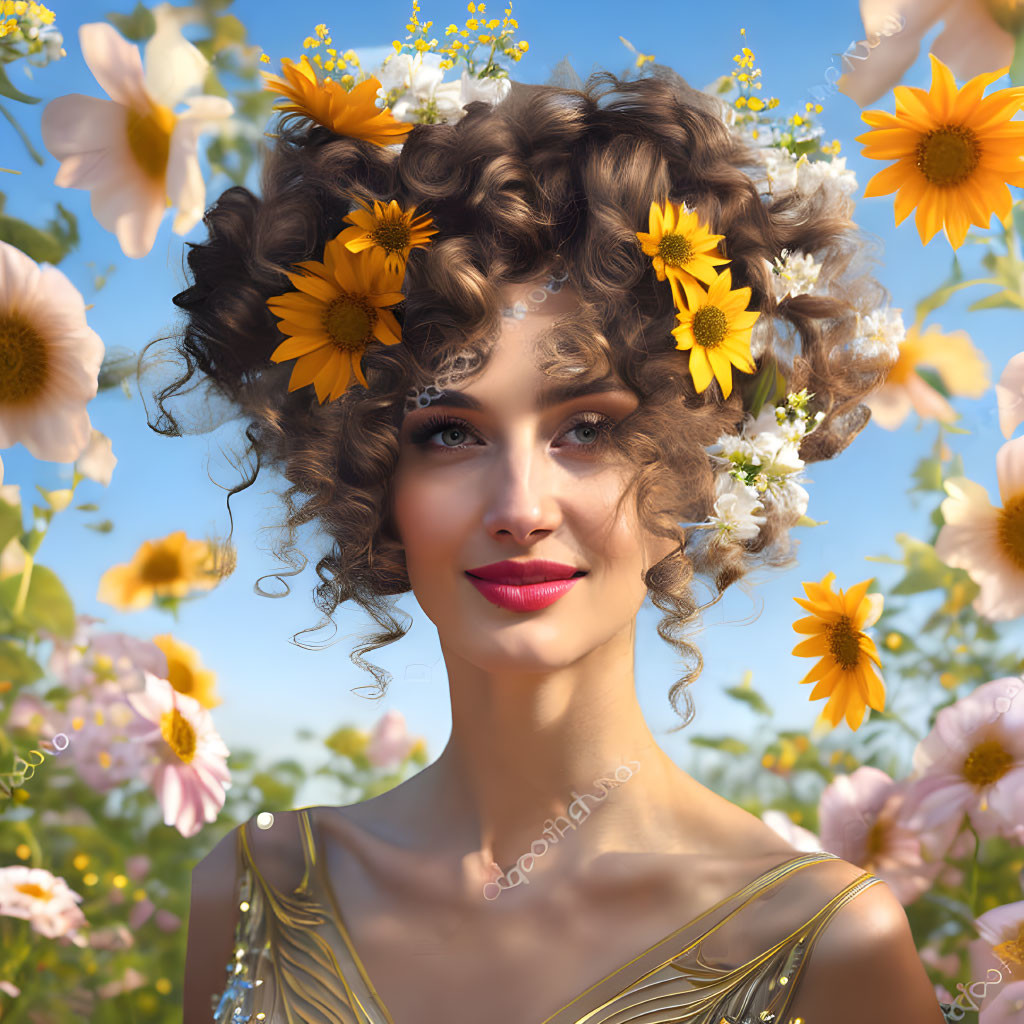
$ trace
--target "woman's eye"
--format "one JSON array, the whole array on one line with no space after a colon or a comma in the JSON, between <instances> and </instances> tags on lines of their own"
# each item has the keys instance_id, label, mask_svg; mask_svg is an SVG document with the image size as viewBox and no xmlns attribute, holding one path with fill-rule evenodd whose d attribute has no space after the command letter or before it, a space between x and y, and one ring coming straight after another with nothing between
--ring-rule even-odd
<instances>
[{"instance_id":1,"label":"woman's eye","mask_svg":"<svg viewBox=\"0 0 1024 1024\"><path fill-rule=\"evenodd\" d=\"M449 417L433 416L414 432L411 439L414 444L424 448L449 451L459 451L474 446L466 443L466 437L473 438L478 436L470 425L465 421ZM568 447L589 449L602 447L607 441L607 436L613 425L613 419L598 413L582 413L565 429L564 434L576 433L579 442ZM435 436L442 440L439 444L430 443ZM445 443L446 440L456 442L452 444Z\"/></svg>"}]
</instances>

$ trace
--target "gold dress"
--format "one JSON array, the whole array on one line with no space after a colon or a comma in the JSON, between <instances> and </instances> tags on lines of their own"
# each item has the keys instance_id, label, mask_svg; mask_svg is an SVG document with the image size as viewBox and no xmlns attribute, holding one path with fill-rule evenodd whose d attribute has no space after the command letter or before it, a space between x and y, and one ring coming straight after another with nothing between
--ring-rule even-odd
<instances>
[{"instance_id":1,"label":"gold dress","mask_svg":"<svg viewBox=\"0 0 1024 1024\"><path fill-rule=\"evenodd\" d=\"M735 956L753 913L770 914L763 900L786 899L786 882L812 865L839 858L826 852L800 854L772 868L600 980L538 1024L630 1024L653 1021L664 1024L789 1024L785 1015L799 985L802 969L817 939L831 918L845 903L882 879L866 871L840 891L787 937L751 956ZM278 889L265 880L253 858L249 823L237 827L240 914L235 935L235 957L227 966L228 986L213 1002L212 1022L224 1024L396 1024L377 993L356 952L327 878L308 808L296 811L305 864L304 878L291 895ZM427 1024L422 1021L402 1021L397 1024ZM947 1004L938 1004L950 1020Z\"/></svg>"}]
</instances>

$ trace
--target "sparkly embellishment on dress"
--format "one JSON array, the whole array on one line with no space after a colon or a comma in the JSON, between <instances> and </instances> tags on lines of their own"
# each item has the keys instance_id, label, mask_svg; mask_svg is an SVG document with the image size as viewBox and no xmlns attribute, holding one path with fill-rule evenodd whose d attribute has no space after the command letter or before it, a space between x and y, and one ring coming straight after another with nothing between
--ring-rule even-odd
<instances>
[{"instance_id":1,"label":"sparkly embellishment on dress","mask_svg":"<svg viewBox=\"0 0 1024 1024\"><path fill-rule=\"evenodd\" d=\"M222 994L213 998L213 1021L217 1024L249 1024L253 1021L262 1022L266 1014L260 1013L253 1017L255 989L263 983L258 977L260 960L270 955L267 943L260 943L257 932L262 913L262 893L254 891L252 873L246 868L240 878L238 896L240 915L236 925L234 958L227 964L228 982Z\"/></svg>"}]
</instances>

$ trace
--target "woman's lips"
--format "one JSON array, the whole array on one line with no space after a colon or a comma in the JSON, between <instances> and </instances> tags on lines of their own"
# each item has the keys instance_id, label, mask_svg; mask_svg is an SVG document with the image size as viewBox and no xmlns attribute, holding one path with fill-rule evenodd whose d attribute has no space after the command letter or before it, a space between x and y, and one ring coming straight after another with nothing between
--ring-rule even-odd
<instances>
[{"instance_id":1,"label":"woman's lips","mask_svg":"<svg viewBox=\"0 0 1024 1024\"><path fill-rule=\"evenodd\" d=\"M501 583L480 579L467 574L470 581L490 602L500 607L515 611L532 611L539 610L553 603L572 588L582 577L578 577L527 584L519 584Z\"/></svg>"}]
</instances>

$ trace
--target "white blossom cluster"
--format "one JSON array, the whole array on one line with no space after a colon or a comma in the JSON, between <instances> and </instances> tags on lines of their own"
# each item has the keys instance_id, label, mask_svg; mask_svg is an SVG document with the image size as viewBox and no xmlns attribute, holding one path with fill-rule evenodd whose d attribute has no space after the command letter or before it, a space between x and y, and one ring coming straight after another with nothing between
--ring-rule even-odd
<instances>
[{"instance_id":1,"label":"white blossom cluster","mask_svg":"<svg viewBox=\"0 0 1024 1024\"><path fill-rule=\"evenodd\" d=\"M884 307L873 311L865 316L857 315L857 336L854 342L855 351L864 359L873 359L886 354L892 363L898 359L900 344L904 341L906 333L900 310Z\"/></svg>"},{"instance_id":2,"label":"white blossom cluster","mask_svg":"<svg viewBox=\"0 0 1024 1024\"><path fill-rule=\"evenodd\" d=\"M824 185L830 201L845 200L857 190L858 185L855 173L846 168L846 157L834 157L810 161L805 153L796 159L785 147L768 146L759 150L758 154L764 166L768 182L773 191L787 191L796 189L801 196L811 195Z\"/></svg>"},{"instance_id":3,"label":"white blossom cluster","mask_svg":"<svg viewBox=\"0 0 1024 1024\"><path fill-rule=\"evenodd\" d=\"M772 282L776 301L780 302L789 295L810 294L815 288L821 269L821 264L817 263L811 254L794 252L784 248L780 257L776 257L774 261L764 261L772 272Z\"/></svg>"},{"instance_id":4,"label":"white blossom cluster","mask_svg":"<svg viewBox=\"0 0 1024 1024\"><path fill-rule=\"evenodd\" d=\"M714 529L720 539L734 542L754 538L765 523L768 508L778 511L786 525L793 526L806 514L809 495L798 481L802 479L804 464L798 453L801 439L816 428L825 416L823 410L809 418L806 405L813 396L805 388L788 394L784 405L765 407L757 418L748 419L739 435L722 435L706 451L720 467L716 483L716 499L713 511L704 525Z\"/></svg>"},{"instance_id":5,"label":"white blossom cluster","mask_svg":"<svg viewBox=\"0 0 1024 1024\"><path fill-rule=\"evenodd\" d=\"M374 73L382 85L378 91L376 105L383 110L388 104L388 96L394 98L389 108L396 120L409 122L438 121L453 123L464 117L463 107L470 102L480 100L494 105L506 97L511 87L511 80L507 77L478 78L463 70L460 80L444 82L444 70L439 67L442 58L438 53L420 51L415 54L391 54ZM395 90L400 90L395 99Z\"/></svg>"}]
</instances>

